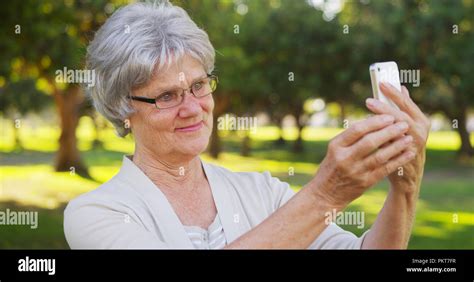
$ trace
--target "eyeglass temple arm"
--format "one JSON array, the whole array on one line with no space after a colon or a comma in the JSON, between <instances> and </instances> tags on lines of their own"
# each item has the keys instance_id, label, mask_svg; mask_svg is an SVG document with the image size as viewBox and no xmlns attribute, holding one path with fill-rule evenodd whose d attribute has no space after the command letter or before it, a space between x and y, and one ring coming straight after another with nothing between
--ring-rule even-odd
<instances>
[{"instance_id":1,"label":"eyeglass temple arm","mask_svg":"<svg viewBox=\"0 0 474 282\"><path fill-rule=\"evenodd\" d=\"M128 98L133 100L140 101L152 104L155 104L155 99L151 98L136 96L128 96Z\"/></svg>"}]
</instances>

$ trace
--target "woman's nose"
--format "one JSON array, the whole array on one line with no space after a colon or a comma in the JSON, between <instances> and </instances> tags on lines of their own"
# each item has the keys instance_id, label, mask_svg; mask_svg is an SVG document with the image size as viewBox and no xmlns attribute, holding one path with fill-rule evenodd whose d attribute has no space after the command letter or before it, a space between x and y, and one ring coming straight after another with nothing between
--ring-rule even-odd
<instances>
[{"instance_id":1,"label":"woman's nose","mask_svg":"<svg viewBox=\"0 0 474 282\"><path fill-rule=\"evenodd\" d=\"M183 96L183 100L180 106L179 107L179 116L183 118L194 116L198 114L202 111L201 105L199 99L194 96L189 90L187 90L182 94Z\"/></svg>"}]
</instances>

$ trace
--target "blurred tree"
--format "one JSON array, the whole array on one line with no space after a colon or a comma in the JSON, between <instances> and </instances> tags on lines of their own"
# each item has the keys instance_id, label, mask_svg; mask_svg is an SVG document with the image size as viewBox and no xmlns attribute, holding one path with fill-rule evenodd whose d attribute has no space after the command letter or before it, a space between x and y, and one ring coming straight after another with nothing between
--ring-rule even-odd
<instances>
[{"instance_id":1,"label":"blurred tree","mask_svg":"<svg viewBox=\"0 0 474 282\"><path fill-rule=\"evenodd\" d=\"M112 12L114 8L114 4L109 4L105 1L76 1L68 0L60 1L46 0L40 1L27 0L19 2L12 1L2 5L2 30L0 39L2 51L2 55L0 68L1 74L8 81L22 80L25 74L18 69L35 69L34 76L37 88L53 97L60 119L61 134L59 140L59 148L57 153L55 167L57 171L70 171L72 167L79 175L88 176L88 171L81 158L77 147L76 130L84 99L81 89L78 83L61 83L57 81L57 70L81 70L85 53L85 46L92 37L91 31L96 30L105 20L104 10Z\"/></svg>"},{"instance_id":2,"label":"blurred tree","mask_svg":"<svg viewBox=\"0 0 474 282\"><path fill-rule=\"evenodd\" d=\"M466 125L468 108L474 104L474 80L471 63L474 59L474 32L473 25L474 3L470 1L435 1L431 2L421 1L379 1L372 1L367 4L357 1L348 1L339 17L341 23L348 22L349 27L356 31L352 40L355 49L362 59L359 64L355 61L350 64L361 73L367 73L365 68L372 62L392 60L396 61L401 69L405 71L419 71L420 77L419 85L414 85L413 76L412 81L404 82L407 87L413 86L410 91L412 97L415 101L425 112L430 113L441 111L453 122L452 128L458 131L461 141L461 145L459 150L460 156L473 156L473 151ZM353 86L359 84L355 82Z\"/></svg>"},{"instance_id":3,"label":"blurred tree","mask_svg":"<svg viewBox=\"0 0 474 282\"><path fill-rule=\"evenodd\" d=\"M10 81L7 85L0 86L0 113L4 114L9 119L12 121L13 142L13 147L15 151L21 151L23 148L19 134L19 129L22 125L22 116L26 115L29 112L38 112L51 103L51 98L37 89L35 78L28 78L20 80L14 82Z\"/></svg>"},{"instance_id":4,"label":"blurred tree","mask_svg":"<svg viewBox=\"0 0 474 282\"><path fill-rule=\"evenodd\" d=\"M259 111L265 111L279 126L284 115L292 114L298 122L299 135L294 145L294 151L302 150L301 132L308 119L302 104L309 98L322 97L328 102L338 102L343 120L347 107L364 105L363 100L371 95L368 67L372 62L392 60L397 61L400 69L420 69L422 83L410 91L413 97L426 112L441 111L451 119L457 121L457 129L461 138L461 154L471 156L473 152L466 126L466 113L474 102L472 62L474 58L473 1L462 1L454 3L447 1L345 1L341 12L336 11L331 17L327 15L328 1L265 0L261 1L237 0L173 0L175 4L182 6L199 26L206 30L217 52L215 73L219 76L220 84L215 96L214 129L209 149L212 156L217 157L221 149L217 127L217 118L227 112L233 112L240 116L253 116ZM4 104L3 109L21 107L11 103L12 97L6 88L17 82L35 78L35 89L53 96L61 121L60 147L56 164L57 170L69 170L72 165L79 171L86 171L76 147L75 131L80 115L90 113L90 105L83 104L83 95L77 84L60 84L55 81L55 71L59 69L81 69L87 42L93 38L93 33L123 1L26 0L18 3L8 2L2 7L0 83ZM242 152L248 153L250 148L249 138L244 138Z\"/></svg>"},{"instance_id":5,"label":"blurred tree","mask_svg":"<svg viewBox=\"0 0 474 282\"><path fill-rule=\"evenodd\" d=\"M443 112L452 122L451 127L459 133L461 144L459 151L459 157L472 157L474 153L467 127L467 110L474 105L474 73L472 67L474 60L474 1L436 1L427 3L420 1L402 2L405 12L403 20L405 26L403 40L404 49L400 50L400 54L405 54L412 64L419 66L422 79L422 87L413 90L413 96L422 103L425 109L430 112L439 111Z\"/></svg>"},{"instance_id":6,"label":"blurred tree","mask_svg":"<svg viewBox=\"0 0 474 282\"><path fill-rule=\"evenodd\" d=\"M242 42L245 53L253 65L249 70L252 74L247 89L253 89L252 94L248 96L251 101L259 101L265 111L277 121L277 125L281 127L281 120L287 114L293 115L297 121L298 131L298 137L292 149L297 152L303 150L303 146L301 133L307 121L303 108L304 101L315 95L315 89L320 85L319 72L319 63L324 55L323 49L313 47L319 46L324 23L320 12L314 9L305 1L282 1L249 1L249 11L243 23L244 29L249 31Z\"/></svg>"}]
</instances>

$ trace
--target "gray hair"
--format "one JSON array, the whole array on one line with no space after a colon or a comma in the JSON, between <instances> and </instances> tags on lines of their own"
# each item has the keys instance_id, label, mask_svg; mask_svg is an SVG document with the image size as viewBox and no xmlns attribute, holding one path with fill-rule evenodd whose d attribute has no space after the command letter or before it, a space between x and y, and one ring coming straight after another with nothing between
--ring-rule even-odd
<instances>
[{"instance_id":1,"label":"gray hair","mask_svg":"<svg viewBox=\"0 0 474 282\"><path fill-rule=\"evenodd\" d=\"M160 71L180 59L183 55L188 54L200 61L208 74L214 70L215 50L209 40L207 33L196 25L182 8L174 6L167 1L156 3L134 3L121 8L114 13L97 32L93 40L88 47L86 61L87 68L95 72L96 82L85 90L92 100L95 108L99 112L113 124L119 136L123 137L130 133L130 129L124 125L124 121L133 111L128 98L135 87L146 84L152 77L154 72Z\"/></svg>"}]
</instances>

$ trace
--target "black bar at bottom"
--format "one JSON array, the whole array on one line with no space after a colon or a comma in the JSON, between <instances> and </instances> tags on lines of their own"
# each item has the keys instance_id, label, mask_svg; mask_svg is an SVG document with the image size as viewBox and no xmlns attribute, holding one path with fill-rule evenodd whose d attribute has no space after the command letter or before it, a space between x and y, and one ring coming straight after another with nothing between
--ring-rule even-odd
<instances>
[{"instance_id":1,"label":"black bar at bottom","mask_svg":"<svg viewBox=\"0 0 474 282\"><path fill-rule=\"evenodd\" d=\"M430 250L426 251L329 251L325 250L299 251L229 251L187 251L177 250L155 251L138 251L112 250L106 251L84 250L0 250L0 281L35 279L48 280L127 280L133 281L151 279L157 280L184 279L226 280L231 279L290 280L310 279L341 280L391 280L424 279L444 281L474 281L474 251L439 251ZM54 259L54 272L52 261L44 259Z\"/></svg>"}]
</instances>

